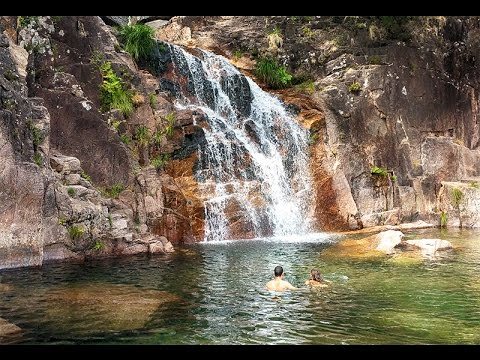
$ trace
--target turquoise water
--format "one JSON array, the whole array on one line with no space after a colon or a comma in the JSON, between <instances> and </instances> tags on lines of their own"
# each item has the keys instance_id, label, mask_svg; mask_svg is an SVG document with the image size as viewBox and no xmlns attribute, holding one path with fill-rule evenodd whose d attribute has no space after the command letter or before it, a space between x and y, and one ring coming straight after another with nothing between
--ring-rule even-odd
<instances>
[{"instance_id":1,"label":"turquoise water","mask_svg":"<svg viewBox=\"0 0 480 360\"><path fill-rule=\"evenodd\" d=\"M325 255L325 251L337 238L303 241L238 241L219 244L198 244L182 247L172 255L142 256L88 262L83 264L55 264L33 269L4 270L0 272L0 317L20 327L22 331L19 335L1 340L8 343L107 344L282 344L480 344L480 232L463 230L419 230L405 234L410 238L442 238L451 241L457 248L436 259L408 258L404 261L390 257L376 260L350 259ZM312 266L320 269L325 278L333 281L327 289L305 289L277 295L264 290L264 285L272 276L273 268L279 264L284 267L287 280L302 288Z\"/></svg>"}]
</instances>

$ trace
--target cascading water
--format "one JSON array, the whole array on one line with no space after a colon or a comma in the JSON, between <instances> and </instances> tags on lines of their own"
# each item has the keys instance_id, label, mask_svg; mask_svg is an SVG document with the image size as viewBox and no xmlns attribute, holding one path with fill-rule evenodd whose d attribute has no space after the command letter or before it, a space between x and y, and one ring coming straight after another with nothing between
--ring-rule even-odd
<instances>
[{"instance_id":1,"label":"cascading water","mask_svg":"<svg viewBox=\"0 0 480 360\"><path fill-rule=\"evenodd\" d=\"M307 160L308 140L308 131L300 126L277 98L263 91L249 78L243 75L223 57L202 50L197 57L174 45L168 45L177 81L174 92L177 98L176 108L202 111L206 116L208 125L204 126L205 144L199 148L199 166L195 174L201 190L207 197L205 201L205 241L214 241L242 237L280 236L307 233L310 229L310 206L313 200L311 179Z\"/></svg>"}]
</instances>

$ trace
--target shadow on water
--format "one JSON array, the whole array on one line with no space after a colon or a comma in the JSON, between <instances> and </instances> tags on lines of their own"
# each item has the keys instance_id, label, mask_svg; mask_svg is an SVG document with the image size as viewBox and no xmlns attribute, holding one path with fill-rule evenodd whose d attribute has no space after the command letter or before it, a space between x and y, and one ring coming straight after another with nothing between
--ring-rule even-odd
<instances>
[{"instance_id":1,"label":"shadow on water","mask_svg":"<svg viewBox=\"0 0 480 360\"><path fill-rule=\"evenodd\" d=\"M448 239L456 246L456 250L436 259L419 259L400 261L393 256L378 260L357 260L321 255L331 243L323 241L266 241L262 240L196 244L180 248L172 255L142 256L94 261L83 264L52 264L41 268L8 270L0 272L0 317L22 329L20 336L10 341L24 343L252 344L426 344L445 343L480 344L480 233L472 231L453 231L423 230L406 234L408 238L432 237ZM273 277L273 267L280 264L284 267L287 280L302 289L283 293L271 293L265 289L265 283ZM318 268L330 283L327 288L306 288L304 284L311 268Z\"/></svg>"}]
</instances>

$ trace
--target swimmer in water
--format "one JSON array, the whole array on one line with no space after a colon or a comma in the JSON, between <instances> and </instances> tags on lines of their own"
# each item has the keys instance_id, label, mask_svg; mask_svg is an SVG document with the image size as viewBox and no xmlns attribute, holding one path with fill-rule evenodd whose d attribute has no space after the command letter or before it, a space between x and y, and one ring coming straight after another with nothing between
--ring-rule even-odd
<instances>
[{"instance_id":1,"label":"swimmer in water","mask_svg":"<svg viewBox=\"0 0 480 360\"><path fill-rule=\"evenodd\" d=\"M284 278L284 274L282 266L276 266L274 270L274 272L275 278L267 283L266 286L267 290L273 291L277 291L282 292L286 290L296 290L297 288L292 285L287 281L282 279Z\"/></svg>"},{"instance_id":2,"label":"swimmer in water","mask_svg":"<svg viewBox=\"0 0 480 360\"><path fill-rule=\"evenodd\" d=\"M315 269L312 269L310 273L310 279L309 279L305 281L305 285L313 287L326 287L328 286L327 282L331 282L327 280L324 280L319 271Z\"/></svg>"}]
</instances>

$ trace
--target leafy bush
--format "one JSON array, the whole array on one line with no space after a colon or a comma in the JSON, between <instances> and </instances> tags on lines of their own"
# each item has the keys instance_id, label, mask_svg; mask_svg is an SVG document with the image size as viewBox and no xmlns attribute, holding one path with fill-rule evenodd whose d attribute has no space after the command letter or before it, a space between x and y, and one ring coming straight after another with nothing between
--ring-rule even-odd
<instances>
[{"instance_id":1,"label":"leafy bush","mask_svg":"<svg viewBox=\"0 0 480 360\"><path fill-rule=\"evenodd\" d=\"M132 140L130 136L127 134L122 134L121 136L120 134L120 139L124 144L128 145L130 144Z\"/></svg>"},{"instance_id":2,"label":"leafy bush","mask_svg":"<svg viewBox=\"0 0 480 360\"><path fill-rule=\"evenodd\" d=\"M155 93L151 93L150 95L149 93L149 100L150 106L153 108L151 109L156 109L157 102L157 98Z\"/></svg>"},{"instance_id":3,"label":"leafy bush","mask_svg":"<svg viewBox=\"0 0 480 360\"><path fill-rule=\"evenodd\" d=\"M349 85L348 90L349 92L357 94L357 93L361 91L361 84L356 81Z\"/></svg>"},{"instance_id":4,"label":"leafy bush","mask_svg":"<svg viewBox=\"0 0 480 360\"><path fill-rule=\"evenodd\" d=\"M384 177L386 177L388 176L388 172L386 168L374 166L371 169L371 173L372 175L376 175Z\"/></svg>"},{"instance_id":5,"label":"leafy bush","mask_svg":"<svg viewBox=\"0 0 480 360\"><path fill-rule=\"evenodd\" d=\"M453 188L451 192L452 198L452 204L456 207L458 208L463 199L464 195L462 191L458 188Z\"/></svg>"},{"instance_id":6,"label":"leafy bush","mask_svg":"<svg viewBox=\"0 0 480 360\"><path fill-rule=\"evenodd\" d=\"M173 111L165 116L165 120L167 121L167 125L165 129L165 135L169 138L171 138L173 136L175 123L176 119L175 114Z\"/></svg>"},{"instance_id":7,"label":"leafy bush","mask_svg":"<svg viewBox=\"0 0 480 360\"><path fill-rule=\"evenodd\" d=\"M72 197L75 196L76 192L74 188L70 187L67 190L68 195Z\"/></svg>"},{"instance_id":8,"label":"leafy bush","mask_svg":"<svg viewBox=\"0 0 480 360\"><path fill-rule=\"evenodd\" d=\"M114 184L112 187L104 189L103 194L108 197L113 198L118 198L119 195L125 188L123 184L116 183L118 184Z\"/></svg>"},{"instance_id":9,"label":"leafy bush","mask_svg":"<svg viewBox=\"0 0 480 360\"><path fill-rule=\"evenodd\" d=\"M292 77L288 72L284 66L279 65L275 59L267 58L262 58L257 61L254 72L257 77L262 81L266 83L270 88L275 89L285 88L291 85Z\"/></svg>"},{"instance_id":10,"label":"leafy bush","mask_svg":"<svg viewBox=\"0 0 480 360\"><path fill-rule=\"evenodd\" d=\"M96 240L92 247L92 250L96 251L100 251L104 249L105 247L104 243L98 240Z\"/></svg>"},{"instance_id":11,"label":"leafy bush","mask_svg":"<svg viewBox=\"0 0 480 360\"><path fill-rule=\"evenodd\" d=\"M75 226L68 227L68 232L71 239L74 240L79 238L83 235L85 231L82 227L73 225Z\"/></svg>"},{"instance_id":12,"label":"leafy bush","mask_svg":"<svg viewBox=\"0 0 480 360\"><path fill-rule=\"evenodd\" d=\"M35 152L33 156L33 160L36 165L39 166L39 167L43 165L43 159L42 155L38 152Z\"/></svg>"},{"instance_id":13,"label":"leafy bush","mask_svg":"<svg viewBox=\"0 0 480 360\"><path fill-rule=\"evenodd\" d=\"M444 211L442 211L440 215L440 226L444 228L447 226L448 216L446 212Z\"/></svg>"},{"instance_id":14,"label":"leafy bush","mask_svg":"<svg viewBox=\"0 0 480 360\"><path fill-rule=\"evenodd\" d=\"M157 170L163 169L165 165L169 159L170 158L169 154L161 154L151 160L151 165Z\"/></svg>"},{"instance_id":15,"label":"leafy bush","mask_svg":"<svg viewBox=\"0 0 480 360\"><path fill-rule=\"evenodd\" d=\"M144 24L136 24L132 25L122 26L119 31L120 40L123 45L123 47L136 61L143 60L148 60L152 54L156 44L154 29Z\"/></svg>"},{"instance_id":16,"label":"leafy bush","mask_svg":"<svg viewBox=\"0 0 480 360\"><path fill-rule=\"evenodd\" d=\"M125 85L120 77L118 77L112 68L110 62L105 62L99 67L103 78L100 97L102 109L104 112L113 109L119 109L124 115L129 116L133 111L133 104L131 92L125 89Z\"/></svg>"},{"instance_id":17,"label":"leafy bush","mask_svg":"<svg viewBox=\"0 0 480 360\"><path fill-rule=\"evenodd\" d=\"M135 138L138 142L139 144L143 146L147 146L149 142L150 138L150 132L148 128L144 125L141 125L136 129Z\"/></svg>"},{"instance_id":18,"label":"leafy bush","mask_svg":"<svg viewBox=\"0 0 480 360\"><path fill-rule=\"evenodd\" d=\"M90 182L92 181L91 176L89 175L84 171L82 171L80 175L81 175L82 178Z\"/></svg>"}]
</instances>

